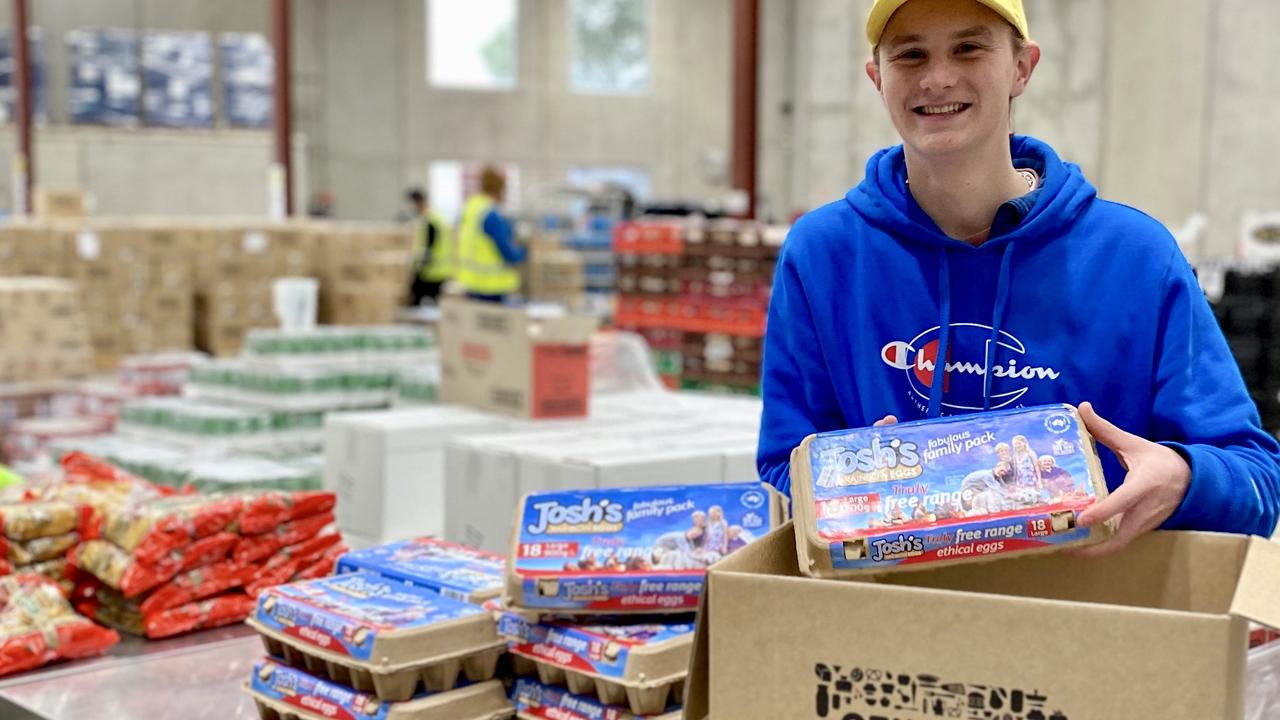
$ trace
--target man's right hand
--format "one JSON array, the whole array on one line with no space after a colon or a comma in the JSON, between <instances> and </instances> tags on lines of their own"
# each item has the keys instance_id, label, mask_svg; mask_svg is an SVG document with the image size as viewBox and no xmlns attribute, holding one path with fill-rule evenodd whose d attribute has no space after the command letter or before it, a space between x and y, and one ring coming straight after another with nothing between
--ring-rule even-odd
<instances>
[{"instance_id":1,"label":"man's right hand","mask_svg":"<svg viewBox=\"0 0 1280 720\"><path fill-rule=\"evenodd\" d=\"M895 424L898 422L896 416L892 415L888 415L883 418L875 422L873 425L875 427L885 426Z\"/></svg>"}]
</instances>

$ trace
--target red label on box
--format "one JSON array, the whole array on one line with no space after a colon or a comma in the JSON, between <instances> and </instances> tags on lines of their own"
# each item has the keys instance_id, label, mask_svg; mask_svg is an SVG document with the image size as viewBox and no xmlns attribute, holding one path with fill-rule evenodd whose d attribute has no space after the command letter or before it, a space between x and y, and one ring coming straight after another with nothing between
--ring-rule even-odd
<instances>
[{"instance_id":1,"label":"red label on box","mask_svg":"<svg viewBox=\"0 0 1280 720\"><path fill-rule=\"evenodd\" d=\"M570 417L587 416L589 387L589 353L586 345L539 344L533 348L533 382L531 416L535 418Z\"/></svg>"},{"instance_id":2,"label":"red label on box","mask_svg":"<svg viewBox=\"0 0 1280 720\"><path fill-rule=\"evenodd\" d=\"M579 551L579 545L577 541L567 542L524 543L519 545L519 557L524 558L577 558Z\"/></svg>"},{"instance_id":3,"label":"red label on box","mask_svg":"<svg viewBox=\"0 0 1280 720\"><path fill-rule=\"evenodd\" d=\"M1053 534L1052 524L1049 518L1041 517L1032 519L1027 522L1027 536L1032 538L1037 537L1046 537Z\"/></svg>"}]
</instances>

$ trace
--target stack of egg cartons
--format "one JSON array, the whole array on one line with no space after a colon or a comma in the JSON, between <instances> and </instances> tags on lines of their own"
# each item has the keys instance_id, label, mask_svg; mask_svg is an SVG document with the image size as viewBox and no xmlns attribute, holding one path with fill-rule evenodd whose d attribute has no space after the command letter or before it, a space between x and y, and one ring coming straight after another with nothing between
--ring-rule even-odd
<instances>
[{"instance_id":1,"label":"stack of egg cartons","mask_svg":"<svg viewBox=\"0 0 1280 720\"><path fill-rule=\"evenodd\" d=\"M247 688L264 720L290 715L312 720L336 717L382 717L406 720L494 720L511 717L515 712L502 682L495 678L507 645L498 635L494 616L477 602L497 595L501 584L501 558L422 538L349 553L340 558L337 576L278 587L263 593L248 623L261 634L268 656L257 663Z\"/></svg>"},{"instance_id":2,"label":"stack of egg cartons","mask_svg":"<svg viewBox=\"0 0 1280 720\"><path fill-rule=\"evenodd\" d=\"M507 570L498 630L508 639L516 681L511 696L521 718L679 718L694 628L706 567L781 524L784 514L781 498L768 486L752 483L601 489L531 494L524 498Z\"/></svg>"}]
</instances>

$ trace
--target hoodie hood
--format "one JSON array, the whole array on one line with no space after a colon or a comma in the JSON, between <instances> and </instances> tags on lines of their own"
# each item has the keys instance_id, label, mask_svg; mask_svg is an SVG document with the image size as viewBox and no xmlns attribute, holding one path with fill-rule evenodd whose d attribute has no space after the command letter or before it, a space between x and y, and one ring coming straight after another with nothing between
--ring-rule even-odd
<instances>
[{"instance_id":1,"label":"hoodie hood","mask_svg":"<svg viewBox=\"0 0 1280 720\"><path fill-rule=\"evenodd\" d=\"M868 160L863 181L846 194L845 199L865 221L901 242L922 243L967 251L991 252L1005 244L1022 241L1045 242L1066 233L1072 223L1096 197L1096 189L1085 179L1078 165L1062 161L1050 146L1032 137L1015 135L1010 137L1011 153L1015 166L1033 168L1040 174L1042 184L1035 203L1016 228L991 240L976 248L947 236L917 204L908 189L904 147L899 145L881 150Z\"/></svg>"}]
</instances>

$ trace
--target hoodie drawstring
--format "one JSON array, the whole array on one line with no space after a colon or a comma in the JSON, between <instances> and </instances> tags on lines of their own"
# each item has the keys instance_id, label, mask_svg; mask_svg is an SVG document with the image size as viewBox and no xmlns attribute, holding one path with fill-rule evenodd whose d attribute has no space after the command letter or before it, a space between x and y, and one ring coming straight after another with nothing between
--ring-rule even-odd
<instances>
[{"instance_id":1,"label":"hoodie drawstring","mask_svg":"<svg viewBox=\"0 0 1280 720\"><path fill-rule=\"evenodd\" d=\"M938 251L939 257L939 288L940 304L939 341L930 390L928 417L935 418L940 416L942 404L947 360L949 352L950 319L951 305L949 259L946 247L940 247Z\"/></svg>"},{"instance_id":2,"label":"hoodie drawstring","mask_svg":"<svg viewBox=\"0 0 1280 720\"><path fill-rule=\"evenodd\" d=\"M946 248L938 248L940 312L938 349L934 364L932 381L930 387L928 417L932 418L941 416L944 387L949 353L951 304L949 254ZM984 366L986 370L983 379L983 410L990 410L993 372L997 358L997 350L1008 303L1011 281L1011 262L1013 243L1007 243L1002 255L991 319L991 333L987 346Z\"/></svg>"},{"instance_id":3,"label":"hoodie drawstring","mask_svg":"<svg viewBox=\"0 0 1280 720\"><path fill-rule=\"evenodd\" d=\"M1008 302L1011 279L1010 269L1013 243L1011 242L1006 245L1002 256L996 289L996 293L991 322L992 332L986 350L983 401L983 410L989 410L991 406L992 379L996 361L1001 329Z\"/></svg>"}]
</instances>

